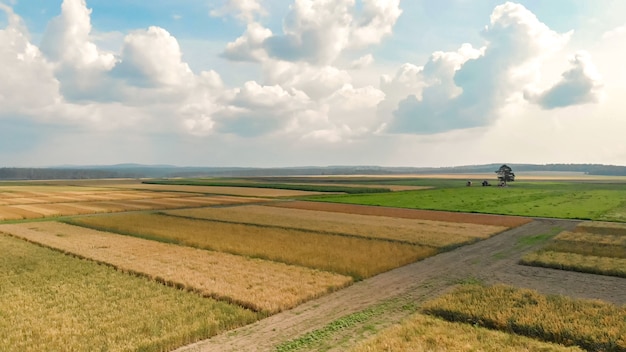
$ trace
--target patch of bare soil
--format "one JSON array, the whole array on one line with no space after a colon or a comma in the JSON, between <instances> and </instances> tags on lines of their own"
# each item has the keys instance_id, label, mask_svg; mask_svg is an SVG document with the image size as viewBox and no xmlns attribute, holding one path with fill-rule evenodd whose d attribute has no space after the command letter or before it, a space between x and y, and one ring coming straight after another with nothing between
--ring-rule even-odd
<instances>
[{"instance_id":1,"label":"patch of bare soil","mask_svg":"<svg viewBox=\"0 0 626 352\"><path fill-rule=\"evenodd\" d=\"M271 351L279 344L299 337L306 333L319 329L340 318L390 300L402 302L419 303L443 293L456 284L470 280L478 280L490 284L501 283L534 289L546 294L560 294L579 298L598 299L621 305L626 304L626 279L550 269L522 266L517 264L521 256L542 244L519 240L521 239L551 232L556 228L572 231L578 222L573 221L540 219L505 232L489 239L448 252L387 272L357 283L347 288L252 324L182 348L176 351ZM338 332L330 338L338 343L332 348L310 348L307 350L318 350L345 351L362 338L363 327L357 327ZM377 318L376 327L381 328L397 322L411 314L411 310L394 310Z\"/></svg>"}]
</instances>

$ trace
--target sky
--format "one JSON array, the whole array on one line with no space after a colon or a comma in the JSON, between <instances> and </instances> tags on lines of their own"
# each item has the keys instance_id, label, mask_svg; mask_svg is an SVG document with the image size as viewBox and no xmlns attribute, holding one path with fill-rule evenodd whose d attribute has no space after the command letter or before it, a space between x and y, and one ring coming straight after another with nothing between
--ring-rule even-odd
<instances>
[{"instance_id":1,"label":"sky","mask_svg":"<svg viewBox=\"0 0 626 352\"><path fill-rule=\"evenodd\" d=\"M187 166L231 166L264 167L358 165L441 167L491 163L590 163L626 165L626 0L528 0L512 2L485 0L55 0L0 0L0 167L25 167L133 163Z\"/></svg>"}]
</instances>

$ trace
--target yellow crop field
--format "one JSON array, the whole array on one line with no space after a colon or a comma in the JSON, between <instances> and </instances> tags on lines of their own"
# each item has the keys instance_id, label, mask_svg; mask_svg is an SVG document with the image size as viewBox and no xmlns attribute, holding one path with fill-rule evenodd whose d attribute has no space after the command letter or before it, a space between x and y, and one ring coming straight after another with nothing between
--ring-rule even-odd
<instances>
[{"instance_id":1,"label":"yellow crop field","mask_svg":"<svg viewBox=\"0 0 626 352\"><path fill-rule=\"evenodd\" d=\"M488 329L468 324L450 322L431 316L420 314L415 314L400 324L382 331L372 338L362 343L349 351L354 352L380 352L384 351L393 352L434 351L473 351L496 352L540 351L569 352L581 352L585 350L575 347L566 347L561 345L539 341L531 338Z\"/></svg>"},{"instance_id":2,"label":"yellow crop field","mask_svg":"<svg viewBox=\"0 0 626 352\"><path fill-rule=\"evenodd\" d=\"M0 270L2 283L0 287L0 351L9 352L61 351L161 351L170 350L258 320L261 315L240 307L169 287L140 277L124 274L109 267L73 257L0 234Z\"/></svg>"},{"instance_id":3,"label":"yellow crop field","mask_svg":"<svg viewBox=\"0 0 626 352\"><path fill-rule=\"evenodd\" d=\"M171 285L198 292L204 295L236 303L255 310L272 313L293 307L303 302L352 283L351 277L258 259L252 259L230 254L209 251L98 231L56 222L41 222L36 223L10 224L0 225L0 231L36 243L99 262L111 265L120 270L140 274Z\"/></svg>"},{"instance_id":4,"label":"yellow crop field","mask_svg":"<svg viewBox=\"0 0 626 352\"><path fill-rule=\"evenodd\" d=\"M518 334L571 346L578 346L587 350L602 351L619 351L626 350L626 307L618 307L602 301L580 300L559 296L546 296L529 289L518 289L502 285L487 287L476 285L464 285L452 292L424 304L423 309L426 313L444 318L449 321L466 322L498 330L514 331Z\"/></svg>"},{"instance_id":5,"label":"yellow crop field","mask_svg":"<svg viewBox=\"0 0 626 352\"><path fill-rule=\"evenodd\" d=\"M527 265L590 273L602 275L606 275L622 277L626 278L626 258L605 257L601 256L585 255L569 252L563 252L548 250L541 250L539 251L530 253L525 255L521 260L521 264Z\"/></svg>"},{"instance_id":6,"label":"yellow crop field","mask_svg":"<svg viewBox=\"0 0 626 352\"><path fill-rule=\"evenodd\" d=\"M526 254L519 263L526 265L543 267L622 277L626 277L626 235L622 232L626 224L615 224L599 222L585 222L578 225L574 232L564 231L557 235L540 250Z\"/></svg>"},{"instance_id":7,"label":"yellow crop field","mask_svg":"<svg viewBox=\"0 0 626 352\"><path fill-rule=\"evenodd\" d=\"M495 226L412 219L378 217L365 215L282 208L253 205L228 208L200 208L166 211L167 214L203 219L223 221L238 223L301 229L325 233L338 233L373 238L388 239L432 246L439 248L467 243L490 237L507 229L503 226Z\"/></svg>"},{"instance_id":8,"label":"yellow crop field","mask_svg":"<svg viewBox=\"0 0 626 352\"><path fill-rule=\"evenodd\" d=\"M437 253L437 249L433 247L339 235L322 234L303 230L272 228L185 218L156 214L144 214L118 214L77 218L72 220L73 224L109 231L174 242L201 248L266 259L349 275L357 279L364 278L419 260Z\"/></svg>"}]
</instances>

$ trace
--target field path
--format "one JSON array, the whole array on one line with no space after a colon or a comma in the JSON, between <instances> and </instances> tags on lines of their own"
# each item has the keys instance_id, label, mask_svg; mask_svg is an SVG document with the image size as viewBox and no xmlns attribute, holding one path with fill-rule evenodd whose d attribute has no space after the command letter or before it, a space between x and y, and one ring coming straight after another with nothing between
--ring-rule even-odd
<instances>
[{"instance_id":1,"label":"field path","mask_svg":"<svg viewBox=\"0 0 626 352\"><path fill-rule=\"evenodd\" d=\"M474 244L466 246L387 272L357 283L347 288L252 324L182 348L176 351L269 351L282 342L297 338L310 331L322 328L334 320L394 298L406 302L421 302L439 295L458 283L469 280L480 280L490 284L501 283L534 289L547 294L563 294L574 297L600 299L620 305L626 304L626 279L542 268L527 267L516 264L523 254L539 247L542 243L520 242L521 238L548 233L555 229L572 230L578 221L537 219L530 223ZM380 317L377 326L384 327L399 321L411 312L394 311ZM350 331L338 332L344 336L334 336L338 343L336 351L346 350L354 341Z\"/></svg>"}]
</instances>

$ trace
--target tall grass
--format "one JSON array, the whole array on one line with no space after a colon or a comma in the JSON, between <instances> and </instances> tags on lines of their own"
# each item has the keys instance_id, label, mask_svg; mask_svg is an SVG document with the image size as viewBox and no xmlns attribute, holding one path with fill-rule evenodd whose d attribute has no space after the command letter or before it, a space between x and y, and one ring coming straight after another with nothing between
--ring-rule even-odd
<instances>
[{"instance_id":1,"label":"tall grass","mask_svg":"<svg viewBox=\"0 0 626 352\"><path fill-rule=\"evenodd\" d=\"M169 350L257 320L260 315L240 307L206 298L116 271L112 268L72 257L0 234L0 280L0 350L8 352L19 351L158 351Z\"/></svg>"},{"instance_id":2,"label":"tall grass","mask_svg":"<svg viewBox=\"0 0 626 352\"><path fill-rule=\"evenodd\" d=\"M619 235L599 234L583 232L572 232L564 231L555 237L544 249L552 251L575 253L585 255L619 258L626 258L626 236Z\"/></svg>"},{"instance_id":3,"label":"tall grass","mask_svg":"<svg viewBox=\"0 0 626 352\"><path fill-rule=\"evenodd\" d=\"M297 230L279 229L184 218L157 214L116 214L112 215L75 218L70 223L97 229L187 245L212 250L265 259L348 275L358 280L419 260L437 253L435 248L410 244L335 235L329 235Z\"/></svg>"},{"instance_id":4,"label":"tall grass","mask_svg":"<svg viewBox=\"0 0 626 352\"><path fill-rule=\"evenodd\" d=\"M600 301L578 300L560 296L544 296L532 290L514 288L502 285L487 287L476 285L463 285L450 294L442 296L424 304L423 311L450 321L463 322L536 338L569 346L579 346L585 349L595 351L626 351L626 307L619 307Z\"/></svg>"}]
</instances>

